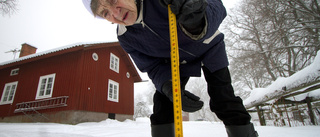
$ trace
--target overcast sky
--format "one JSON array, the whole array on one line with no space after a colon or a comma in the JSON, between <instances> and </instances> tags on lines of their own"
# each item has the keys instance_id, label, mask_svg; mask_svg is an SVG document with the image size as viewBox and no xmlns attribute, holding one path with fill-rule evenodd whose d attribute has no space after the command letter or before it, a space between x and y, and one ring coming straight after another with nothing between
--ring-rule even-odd
<instances>
[{"instance_id":1,"label":"overcast sky","mask_svg":"<svg viewBox=\"0 0 320 137\"><path fill-rule=\"evenodd\" d=\"M0 63L5 61L12 60L15 56L11 53L4 53L14 49L20 49L22 43L27 43L39 49L36 52L40 52L76 43L85 42L117 41L116 34L116 26L106 21L98 19L94 19L86 10L82 4L82 0L18 0L18 11L14 14L10 16L0 16ZM234 4L240 0L222 0L224 3L227 9L232 8ZM15 57L18 58L19 54L18 52Z\"/></svg>"}]
</instances>

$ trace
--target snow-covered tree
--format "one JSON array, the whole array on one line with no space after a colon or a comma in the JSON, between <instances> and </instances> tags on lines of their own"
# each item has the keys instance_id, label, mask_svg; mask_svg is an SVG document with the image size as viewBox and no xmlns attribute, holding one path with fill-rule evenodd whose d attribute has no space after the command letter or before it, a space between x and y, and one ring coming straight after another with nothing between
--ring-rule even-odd
<instances>
[{"instance_id":1,"label":"snow-covered tree","mask_svg":"<svg viewBox=\"0 0 320 137\"><path fill-rule=\"evenodd\" d=\"M210 110L209 103L210 98L207 92L207 84L204 78L202 77L198 77L194 78L194 76L192 79L191 77L186 86L186 90L187 90L196 95L199 96L204 103L204 104L203 108L198 111L194 112L194 117L197 117L194 119L200 119L210 121L219 121L219 120L215 114Z\"/></svg>"},{"instance_id":2,"label":"snow-covered tree","mask_svg":"<svg viewBox=\"0 0 320 137\"><path fill-rule=\"evenodd\" d=\"M224 28L226 36L227 51L230 58L230 66L232 75L237 89L249 88L251 89L260 87L264 87L268 85L279 77L287 77L309 65L319 49L320 31L320 9L319 0L242 0L240 5L231 11L228 18L224 23L225 24Z\"/></svg>"},{"instance_id":3,"label":"snow-covered tree","mask_svg":"<svg viewBox=\"0 0 320 137\"><path fill-rule=\"evenodd\" d=\"M153 95L156 91L154 86L150 80L143 89L137 89L142 91L134 91L139 93L135 93L134 114L134 119L138 118L139 117L150 117L151 113L152 115L153 96Z\"/></svg>"}]
</instances>

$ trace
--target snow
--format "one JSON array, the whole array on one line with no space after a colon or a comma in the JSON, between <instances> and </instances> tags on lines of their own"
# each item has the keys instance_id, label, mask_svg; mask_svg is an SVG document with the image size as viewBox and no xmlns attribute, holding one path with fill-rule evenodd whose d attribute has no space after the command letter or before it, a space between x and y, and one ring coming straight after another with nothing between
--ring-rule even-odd
<instances>
[{"instance_id":1,"label":"snow","mask_svg":"<svg viewBox=\"0 0 320 137\"><path fill-rule=\"evenodd\" d=\"M248 108L252 107L256 104L260 104L259 103L268 101L274 98L280 97L281 96L291 91L289 90L298 87L302 84L306 83L310 83L315 81L319 81L320 75L320 51L318 51L317 55L314 60L313 63L298 72L291 76L286 78L280 77L269 86L266 88L257 88L252 90L249 97L248 98L244 100L244 105ZM306 96L312 97L316 97L316 98L320 97L320 90L316 90L299 96L297 100L301 99L299 100L305 99L301 97L308 97ZM283 90L284 86L287 90Z\"/></svg>"},{"instance_id":2,"label":"snow","mask_svg":"<svg viewBox=\"0 0 320 137\"><path fill-rule=\"evenodd\" d=\"M82 123L75 125L71 125L51 123L0 123L0 137L67 137L151 137L150 128L150 123L148 118L139 118L135 121L127 120L123 122L108 119L100 122L92 122ZM286 137L314 137L320 135L320 126L312 126L290 127L259 126L254 126L259 134L259 137L277 137L281 136ZM188 122L183 122L184 137L227 137L224 126L222 123L202 121L190 121Z\"/></svg>"},{"instance_id":3,"label":"snow","mask_svg":"<svg viewBox=\"0 0 320 137\"><path fill-rule=\"evenodd\" d=\"M288 100L295 101L301 101L305 99L307 97L309 97L318 98L316 99L320 98L320 89L318 89L307 93L301 94L294 97L287 98Z\"/></svg>"}]
</instances>

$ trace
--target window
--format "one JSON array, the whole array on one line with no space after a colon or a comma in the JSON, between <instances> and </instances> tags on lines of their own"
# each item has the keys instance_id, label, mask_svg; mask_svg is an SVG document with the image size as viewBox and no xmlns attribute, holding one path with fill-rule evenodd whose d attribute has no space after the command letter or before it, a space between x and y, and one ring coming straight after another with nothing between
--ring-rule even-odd
<instances>
[{"instance_id":1,"label":"window","mask_svg":"<svg viewBox=\"0 0 320 137\"><path fill-rule=\"evenodd\" d=\"M120 101L119 100L119 83L116 82L112 80L109 80L108 89L108 100L116 102Z\"/></svg>"},{"instance_id":2,"label":"window","mask_svg":"<svg viewBox=\"0 0 320 137\"><path fill-rule=\"evenodd\" d=\"M99 57L98 59L98 54L97 53L93 53L92 56L92 57L94 61L98 61Z\"/></svg>"},{"instance_id":3,"label":"window","mask_svg":"<svg viewBox=\"0 0 320 137\"><path fill-rule=\"evenodd\" d=\"M110 69L115 71L115 72L119 73L119 58L113 54L111 52L110 54Z\"/></svg>"},{"instance_id":4,"label":"window","mask_svg":"<svg viewBox=\"0 0 320 137\"><path fill-rule=\"evenodd\" d=\"M11 70L10 76L18 75L19 71L19 68L18 68Z\"/></svg>"},{"instance_id":5,"label":"window","mask_svg":"<svg viewBox=\"0 0 320 137\"><path fill-rule=\"evenodd\" d=\"M9 104L13 102L17 86L18 82L13 82L9 83L5 84L5 85L1 99L0 105L1 103L1 105L4 104Z\"/></svg>"},{"instance_id":6,"label":"window","mask_svg":"<svg viewBox=\"0 0 320 137\"><path fill-rule=\"evenodd\" d=\"M55 75L57 74L49 74L51 75L41 76L39 81L38 88L37 92L36 99L48 98L52 97L52 93L54 85Z\"/></svg>"}]
</instances>

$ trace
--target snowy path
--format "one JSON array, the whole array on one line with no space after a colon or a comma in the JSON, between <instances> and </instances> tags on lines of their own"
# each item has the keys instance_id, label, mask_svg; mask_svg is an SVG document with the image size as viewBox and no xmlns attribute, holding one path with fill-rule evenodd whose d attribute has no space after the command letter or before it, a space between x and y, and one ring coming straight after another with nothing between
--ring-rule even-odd
<instances>
[{"instance_id":1,"label":"snowy path","mask_svg":"<svg viewBox=\"0 0 320 137\"><path fill-rule=\"evenodd\" d=\"M112 120L108 120L100 122L95 122L83 123L76 125L70 125L50 123L0 123L0 137L150 137L150 124L148 119L144 118L145 119L139 119L136 121L132 121L128 120L124 122L120 122ZM256 126L256 129L261 137L316 137L320 136L320 126L314 126L288 127ZM201 121L202 122L196 121L198 122L184 122L183 126L184 130L184 137L225 137L227 136L225 132L224 125L220 123L213 123Z\"/></svg>"}]
</instances>

